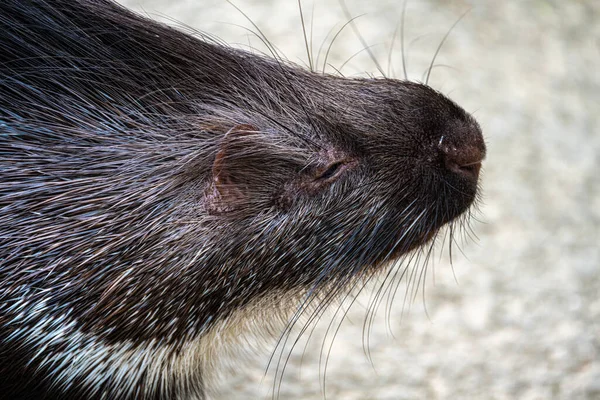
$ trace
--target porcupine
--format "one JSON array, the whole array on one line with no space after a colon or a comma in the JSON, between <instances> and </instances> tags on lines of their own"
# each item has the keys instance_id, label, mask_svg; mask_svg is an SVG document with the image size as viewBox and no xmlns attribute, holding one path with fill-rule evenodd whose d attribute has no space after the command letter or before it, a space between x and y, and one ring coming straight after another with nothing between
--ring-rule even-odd
<instances>
[{"instance_id":1,"label":"porcupine","mask_svg":"<svg viewBox=\"0 0 600 400\"><path fill-rule=\"evenodd\" d=\"M253 313L328 301L400 257L431 242L441 228L465 216L478 195L478 175L486 149L478 123L458 105L425 84L384 78L350 78L308 71L289 62L233 48L207 36L195 37L135 14L108 0L3 0L0 7L0 395L7 398L167 399L204 398L205 353L214 330L241 316L252 319Z\"/></svg>"}]
</instances>

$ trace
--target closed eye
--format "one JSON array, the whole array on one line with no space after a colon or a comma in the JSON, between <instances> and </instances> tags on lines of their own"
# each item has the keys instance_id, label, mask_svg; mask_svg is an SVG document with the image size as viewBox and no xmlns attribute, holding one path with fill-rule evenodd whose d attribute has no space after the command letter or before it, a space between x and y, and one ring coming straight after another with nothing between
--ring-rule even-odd
<instances>
[{"instance_id":1,"label":"closed eye","mask_svg":"<svg viewBox=\"0 0 600 400\"><path fill-rule=\"evenodd\" d=\"M344 169L343 167L345 164L341 161L337 161L327 166L327 168L321 172L317 173L316 179L318 180L322 180L323 181L331 179L337 176Z\"/></svg>"}]
</instances>

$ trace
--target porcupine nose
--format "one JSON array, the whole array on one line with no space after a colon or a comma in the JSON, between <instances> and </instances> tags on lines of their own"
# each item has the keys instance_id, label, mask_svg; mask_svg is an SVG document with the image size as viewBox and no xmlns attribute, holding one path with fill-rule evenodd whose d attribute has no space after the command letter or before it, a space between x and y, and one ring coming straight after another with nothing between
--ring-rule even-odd
<instances>
[{"instance_id":1,"label":"porcupine nose","mask_svg":"<svg viewBox=\"0 0 600 400\"><path fill-rule=\"evenodd\" d=\"M485 155L484 151L476 145L467 145L457 146L448 145L439 147L444 161L444 164L448 171L471 181L476 182L478 178L480 169Z\"/></svg>"}]
</instances>

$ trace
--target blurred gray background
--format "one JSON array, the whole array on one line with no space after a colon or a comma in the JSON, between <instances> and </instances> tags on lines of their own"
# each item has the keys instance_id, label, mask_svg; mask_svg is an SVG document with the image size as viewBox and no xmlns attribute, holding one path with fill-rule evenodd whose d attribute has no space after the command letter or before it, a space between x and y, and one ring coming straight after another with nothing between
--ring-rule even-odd
<instances>
[{"instance_id":1,"label":"blurred gray background","mask_svg":"<svg viewBox=\"0 0 600 400\"><path fill-rule=\"evenodd\" d=\"M439 55L429 83L476 115L483 129L489 150L483 173L483 201L479 221L473 225L479 241L466 241L454 255L453 269L448 262L447 248L439 248L435 260L435 281L429 272L424 297L420 292L413 303L402 305L406 284L400 283L399 293L387 316L385 300L367 338L362 329L373 289L360 295L333 341L327 329L336 308L291 353L282 381L274 383L280 399L351 399L600 399L600 62L600 1L474 1L410 0L406 12L406 55L410 80L420 80L445 32L467 9L472 8L451 33ZM264 50L258 38L245 29L253 27L236 9L223 0L120 0L124 5L184 29L193 28L213 34L234 45ZM305 66L307 59L297 1L293 0L233 0L289 59ZM250 355L245 363L232 356L213 393L212 399L271 399L276 369L265 370L276 340L267 340L263 349ZM347 5L362 35L386 72L394 30L401 20L402 2L387 0L368 2L347 0ZM301 1L315 57L324 40L319 69L331 37L347 20L337 0ZM364 46L351 29L345 29L333 45L327 62L337 69ZM345 64L341 72L348 76L380 75L364 50ZM391 70L397 78L403 77L399 34L391 55Z\"/></svg>"}]
</instances>

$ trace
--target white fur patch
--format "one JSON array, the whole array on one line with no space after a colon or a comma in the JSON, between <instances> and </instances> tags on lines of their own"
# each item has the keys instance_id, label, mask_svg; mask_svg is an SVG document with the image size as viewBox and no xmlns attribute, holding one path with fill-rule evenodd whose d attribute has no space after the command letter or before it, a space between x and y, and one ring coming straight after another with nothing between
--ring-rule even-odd
<instances>
[{"instance_id":1,"label":"white fur patch","mask_svg":"<svg viewBox=\"0 0 600 400\"><path fill-rule=\"evenodd\" d=\"M34 324L27 323L33 312L39 315L50 314L47 309L47 299L32 306L24 300L16 307L27 311L16 316L11 322L22 326L5 339L7 344L16 339L23 342L34 354L28 363L34 367L49 369L47 379L54 387L64 390L80 384L89 395L100 395L103 400L130 396L137 399L144 399L160 390L176 394L176 399L203 399L204 387L218 372L223 354L239 353L240 342L245 341L245 334L251 332L253 338L271 339L286 322L285 308L280 301L276 308L271 298L266 305L265 300L246 307L193 340L186 341L176 353L173 346L153 339L136 345L131 341L123 341L116 343L107 343L98 336L83 332L77 328L77 321L69 316L69 310L57 317L43 318ZM277 307L283 312L273 312Z\"/></svg>"}]
</instances>

